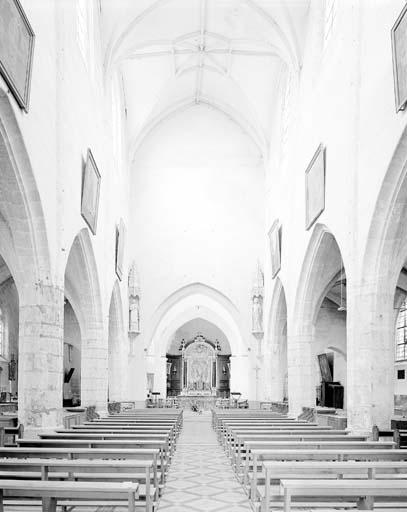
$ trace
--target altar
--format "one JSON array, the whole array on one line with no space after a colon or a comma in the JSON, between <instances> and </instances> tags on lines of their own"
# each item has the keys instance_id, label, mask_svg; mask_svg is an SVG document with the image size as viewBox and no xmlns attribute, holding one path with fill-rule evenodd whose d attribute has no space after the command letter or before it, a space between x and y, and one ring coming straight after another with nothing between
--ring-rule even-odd
<instances>
[{"instance_id":1,"label":"altar","mask_svg":"<svg viewBox=\"0 0 407 512\"><path fill-rule=\"evenodd\" d=\"M178 396L180 402L188 407L195 402L203 409L209 409L218 397L225 397L229 392L230 366L229 355L221 354L219 343L210 341L200 334L187 343L183 339L179 350L180 356L167 354L167 396Z\"/></svg>"},{"instance_id":2,"label":"altar","mask_svg":"<svg viewBox=\"0 0 407 512\"><path fill-rule=\"evenodd\" d=\"M216 396L212 396L196 395L188 394L190 395L178 395L178 402L180 409L191 409L193 405L197 405L200 410L210 410L215 407L216 400L217 400Z\"/></svg>"},{"instance_id":3,"label":"altar","mask_svg":"<svg viewBox=\"0 0 407 512\"><path fill-rule=\"evenodd\" d=\"M210 344L209 344L203 336L197 336L185 349L182 353L184 374L182 395L201 396L216 396L216 349Z\"/></svg>"}]
</instances>

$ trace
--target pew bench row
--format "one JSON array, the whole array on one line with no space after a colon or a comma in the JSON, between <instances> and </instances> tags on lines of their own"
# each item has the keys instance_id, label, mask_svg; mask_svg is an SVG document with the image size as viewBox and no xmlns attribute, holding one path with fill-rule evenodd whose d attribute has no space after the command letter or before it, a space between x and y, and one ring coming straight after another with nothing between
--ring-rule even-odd
<instances>
[{"instance_id":1,"label":"pew bench row","mask_svg":"<svg viewBox=\"0 0 407 512\"><path fill-rule=\"evenodd\" d=\"M250 417L250 410L242 414L213 410L212 424L238 478L251 501L254 509L262 512L278 510L322 510L332 512L338 509L352 509L379 510L383 507L400 512L407 509L407 451L396 449L393 441L382 442L372 441L365 436L355 436L346 431L335 431L329 427L320 427L314 424L301 422L283 415L275 416L257 411Z\"/></svg>"},{"instance_id":2,"label":"pew bench row","mask_svg":"<svg viewBox=\"0 0 407 512\"><path fill-rule=\"evenodd\" d=\"M131 411L135 414L111 416L80 425L75 425L76 429L62 429L55 432L42 434L39 439L17 439L17 447L0 447L0 512L4 511L4 505L20 508L39 506L45 511L55 512L57 506L67 511L77 506L93 509L100 506L118 507L122 510L154 512L162 491L182 424L182 411L170 414L149 414L144 411Z\"/></svg>"}]
</instances>

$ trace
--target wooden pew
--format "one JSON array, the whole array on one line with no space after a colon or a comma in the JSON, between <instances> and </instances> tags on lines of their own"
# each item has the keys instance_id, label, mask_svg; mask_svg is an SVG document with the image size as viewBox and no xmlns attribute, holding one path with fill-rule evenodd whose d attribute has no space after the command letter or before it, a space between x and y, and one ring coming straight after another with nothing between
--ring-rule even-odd
<instances>
[{"instance_id":1,"label":"wooden pew","mask_svg":"<svg viewBox=\"0 0 407 512\"><path fill-rule=\"evenodd\" d=\"M24 427L22 423L16 427L0 427L0 447L5 446L11 446L16 445L14 441L18 438L23 438L24 432ZM12 442L7 442L10 437L12 438Z\"/></svg>"},{"instance_id":2,"label":"wooden pew","mask_svg":"<svg viewBox=\"0 0 407 512\"><path fill-rule=\"evenodd\" d=\"M305 435L317 435L326 436L332 438L337 437L348 438L349 434L347 431L337 431L327 428L326 430L320 429L308 428L304 428L298 429L293 429L289 428L276 430L272 428L264 428L260 429L254 428L236 428L238 429L228 428L226 431L223 438L220 442L228 452L227 448L236 443L239 437L248 436L253 437L258 436L259 440L264 436L275 436L282 440L285 437L290 436L290 438L294 439L294 437L301 437ZM366 436L361 436L361 439L366 440Z\"/></svg>"},{"instance_id":3,"label":"wooden pew","mask_svg":"<svg viewBox=\"0 0 407 512\"><path fill-rule=\"evenodd\" d=\"M77 500L82 500L82 506L91 500L96 505L110 505L114 499L116 503L119 499L123 507L127 502L128 512L135 512L136 504L138 497L138 484L127 482L114 483L106 482L95 482L41 481L2 480L0 492L0 511L3 512L4 508L4 502L11 498L23 498L27 499L38 498L45 500L50 500L44 506L43 510L50 512L56 512L58 503L62 500L72 506L76 504Z\"/></svg>"},{"instance_id":4,"label":"wooden pew","mask_svg":"<svg viewBox=\"0 0 407 512\"><path fill-rule=\"evenodd\" d=\"M397 429L393 430L384 430L380 429L375 425L372 430L372 439L377 440L384 438L392 438L398 448L407 449L407 430L401 430Z\"/></svg>"},{"instance_id":5,"label":"wooden pew","mask_svg":"<svg viewBox=\"0 0 407 512\"><path fill-rule=\"evenodd\" d=\"M350 460L361 461L407 461L407 451L396 449L385 450L379 449L364 449L360 450L344 449L329 450L323 449L322 450L308 449L275 450L253 449L251 451L253 472L250 476L250 471L249 458L246 462L243 478L244 485L250 484L250 494L255 495L256 491L259 465L266 461L346 461Z\"/></svg>"},{"instance_id":6,"label":"wooden pew","mask_svg":"<svg viewBox=\"0 0 407 512\"><path fill-rule=\"evenodd\" d=\"M407 503L407 481L394 480L287 480L283 479L280 484L284 497L284 512L291 512L293 499L302 499L306 498L308 502L317 502L322 499L328 503L329 508L329 502L339 503L346 498L348 502L350 499L356 503L359 509L369 510L373 510L373 499L378 497L389 499L396 499Z\"/></svg>"},{"instance_id":7,"label":"wooden pew","mask_svg":"<svg viewBox=\"0 0 407 512\"><path fill-rule=\"evenodd\" d=\"M149 460L132 461L128 460L86 460L30 459L25 460L19 459L0 459L0 489L2 479L47 480L100 481L130 481L139 483L139 497L145 504L146 512L152 512L154 501L158 499L159 489L159 484L153 461Z\"/></svg>"},{"instance_id":8,"label":"wooden pew","mask_svg":"<svg viewBox=\"0 0 407 512\"><path fill-rule=\"evenodd\" d=\"M158 446L163 448L165 456L171 458L173 455L175 448L175 439L166 434L112 433L100 433L96 432L82 433L74 431L70 433L54 433L40 434L39 437L41 440L58 441L75 441L80 440L92 442L95 441L129 441L129 446L141 447L145 446L150 447ZM18 445L22 445L24 443L21 443L17 440ZM26 442L26 446L30 445Z\"/></svg>"},{"instance_id":9,"label":"wooden pew","mask_svg":"<svg viewBox=\"0 0 407 512\"><path fill-rule=\"evenodd\" d=\"M229 411L221 411L212 410L212 427L217 430L219 423L224 419L234 420L257 419L294 419L284 415L269 411L253 411L249 410Z\"/></svg>"},{"instance_id":10,"label":"wooden pew","mask_svg":"<svg viewBox=\"0 0 407 512\"><path fill-rule=\"evenodd\" d=\"M153 470L155 479L158 477L161 484L164 484L165 476L166 466L161 464L160 458L160 451L157 449L139 449L135 448L131 449L95 448L71 448L73 447L63 448L59 447L55 448L38 447L28 448L19 448L11 447L9 448L0 448L0 459L16 459L32 459L30 458L45 459L78 460L88 459L86 460L102 459L106 459L106 463L111 460L123 460L137 461L149 459L153 460Z\"/></svg>"},{"instance_id":11,"label":"wooden pew","mask_svg":"<svg viewBox=\"0 0 407 512\"><path fill-rule=\"evenodd\" d=\"M258 486L255 498L260 497L260 507L262 512L270 511L271 502L276 505L275 501L281 500L281 496L279 493L279 486L281 479L309 479L341 478L348 477L355 478L356 476L367 479L380 478L391 478L400 475L407 478L407 462L391 461L366 461L362 462L358 461L334 462L330 461L326 462L316 461L265 461L263 465L265 477L265 486ZM277 484L277 490L271 483Z\"/></svg>"},{"instance_id":12,"label":"wooden pew","mask_svg":"<svg viewBox=\"0 0 407 512\"><path fill-rule=\"evenodd\" d=\"M113 453L122 450L131 450L136 449L144 451L149 449L158 451L160 459L160 464L164 476L170 461L168 454L168 440L158 440L154 441L146 440L105 440L91 439L87 440L77 439L60 439L56 440L50 439L24 439L17 441L19 448L36 448L40 449L45 448L58 449L58 448L71 450L76 449L84 449L93 450L98 449L107 450L111 449Z\"/></svg>"},{"instance_id":13,"label":"wooden pew","mask_svg":"<svg viewBox=\"0 0 407 512\"><path fill-rule=\"evenodd\" d=\"M303 442L284 444L266 442L260 446L256 443L249 442L245 443L246 449L246 462L243 475L243 485L250 485L250 496L256 496L256 490L258 483L258 474L259 464L266 460L368 460L377 460L383 457L383 460L403 460L407 456L407 452L404 456L398 455L401 451L394 449L394 443L366 442L335 442L333 443L322 441L320 442ZM389 458L388 454L396 453L394 458ZM252 472L250 472L250 466L252 466Z\"/></svg>"},{"instance_id":14,"label":"wooden pew","mask_svg":"<svg viewBox=\"0 0 407 512\"><path fill-rule=\"evenodd\" d=\"M244 434L235 434L228 453L233 466L240 466L242 459L242 455L246 454L244 447L245 442L257 442L261 443L265 441L272 442L289 442L289 443L302 441L307 442L319 441L338 442L366 442L366 436L344 435L326 435L325 433L311 434L304 434L298 435L294 433L287 435L271 435L267 434L263 435L243 433Z\"/></svg>"},{"instance_id":15,"label":"wooden pew","mask_svg":"<svg viewBox=\"0 0 407 512\"><path fill-rule=\"evenodd\" d=\"M317 424L313 424L305 422L284 422L262 421L264 420L257 422L233 422L223 421L219 423L217 430L217 436L220 443L227 435L228 431L233 430L241 429L241 428L257 426L258 427L279 429L278 430L309 428L312 427L318 430L319 426ZM322 429L326 429L328 427L321 427Z\"/></svg>"}]
</instances>

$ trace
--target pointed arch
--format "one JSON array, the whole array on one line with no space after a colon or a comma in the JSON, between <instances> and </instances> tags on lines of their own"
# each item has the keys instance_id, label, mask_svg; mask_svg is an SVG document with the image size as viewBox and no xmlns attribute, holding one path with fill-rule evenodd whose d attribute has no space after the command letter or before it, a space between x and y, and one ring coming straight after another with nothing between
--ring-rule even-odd
<instances>
[{"instance_id":1,"label":"pointed arch","mask_svg":"<svg viewBox=\"0 0 407 512\"><path fill-rule=\"evenodd\" d=\"M239 315L237 308L229 298L214 288L200 283L193 283L182 288L167 297L157 309L153 317L152 329L147 338L149 342L147 356L160 373L158 376L157 389L161 389L165 394L165 357L168 343L175 331L187 322L196 318L200 318L212 323L222 330L229 342L231 349L231 388L240 390L247 397L249 393L249 378L247 370L248 359L247 354L247 348L238 319Z\"/></svg>"},{"instance_id":2,"label":"pointed arch","mask_svg":"<svg viewBox=\"0 0 407 512\"><path fill-rule=\"evenodd\" d=\"M13 274L22 301L30 303L33 299L34 290L32 285L39 282L50 284L51 267L45 220L40 196L36 183L28 154L18 122L7 93L0 88L0 227L1 235L0 248L9 267Z\"/></svg>"},{"instance_id":3,"label":"pointed arch","mask_svg":"<svg viewBox=\"0 0 407 512\"><path fill-rule=\"evenodd\" d=\"M407 260L407 128L405 128L395 149L386 172L378 195L369 230L363 260L361 280L354 297L354 313L350 318L353 342L349 348L348 361L352 366L348 374L350 385L353 391L348 402L349 422L352 428L366 432L375 423L381 428L389 428L391 419L394 413L394 370L395 302L396 288L400 273ZM362 373L358 355L362 350L364 354ZM359 366L356 372L357 361Z\"/></svg>"},{"instance_id":4,"label":"pointed arch","mask_svg":"<svg viewBox=\"0 0 407 512\"><path fill-rule=\"evenodd\" d=\"M310 239L303 263L295 299L295 306L291 313L288 326L288 387L290 410L295 414L299 414L304 406L315 407L315 379L316 365L313 355L313 344L315 340L315 326L322 303L327 293L344 269L342 254L335 238L327 226L318 223L314 228Z\"/></svg>"},{"instance_id":5,"label":"pointed arch","mask_svg":"<svg viewBox=\"0 0 407 512\"><path fill-rule=\"evenodd\" d=\"M104 338L101 295L98 272L90 235L88 228L83 228L74 239L67 260L65 272L65 295L69 301L79 321L82 341L81 361L82 373L81 377L82 387L81 404L86 405L95 405L99 408L105 408L107 396L107 344Z\"/></svg>"}]
</instances>

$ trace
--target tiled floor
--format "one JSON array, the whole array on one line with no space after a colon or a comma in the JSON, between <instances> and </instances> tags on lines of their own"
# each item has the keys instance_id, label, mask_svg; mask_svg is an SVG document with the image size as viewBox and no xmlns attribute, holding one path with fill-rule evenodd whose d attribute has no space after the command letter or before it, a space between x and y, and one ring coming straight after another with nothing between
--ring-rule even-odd
<instances>
[{"instance_id":1,"label":"tiled floor","mask_svg":"<svg viewBox=\"0 0 407 512\"><path fill-rule=\"evenodd\" d=\"M211 426L211 417L210 412L205 412L201 415L188 411L184 411L184 426L177 445L177 449L169 473L168 480L158 507L158 512L219 512L223 511L232 512L247 512L251 510L248 500L241 486L237 481L226 457L217 442L215 434Z\"/></svg>"}]
</instances>

